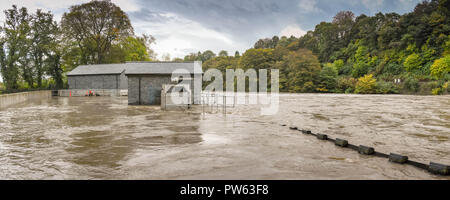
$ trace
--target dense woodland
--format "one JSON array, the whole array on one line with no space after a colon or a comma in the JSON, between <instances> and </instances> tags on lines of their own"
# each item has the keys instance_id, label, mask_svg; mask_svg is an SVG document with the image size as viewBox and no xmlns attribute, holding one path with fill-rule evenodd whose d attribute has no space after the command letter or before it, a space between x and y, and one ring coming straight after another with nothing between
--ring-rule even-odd
<instances>
[{"instance_id":1,"label":"dense woodland","mask_svg":"<svg viewBox=\"0 0 450 200\"><path fill-rule=\"evenodd\" d=\"M185 56L184 60L202 60L204 69L215 68L221 70L238 68L247 69L275 68L280 70L280 91L287 92L321 92L344 93L377 93L381 94L396 93L443 94L449 93L450 69L450 0L433 0L419 3L412 12L401 15L394 13L379 13L374 16L361 15L356 17L351 11L344 11L337 13L331 22L322 22L316 26L314 30L299 38L291 37L275 37L257 40L253 48L248 50L240 56L237 51L234 56L230 56L225 52L220 52L217 57L210 51Z\"/></svg>"},{"instance_id":2,"label":"dense woodland","mask_svg":"<svg viewBox=\"0 0 450 200\"><path fill-rule=\"evenodd\" d=\"M450 0L432 0L420 3L409 13L401 15L394 13L379 13L374 16L356 15L349 11L338 12L331 22L322 22L316 26L314 30L299 38L277 36L258 40L253 47L242 54L236 52L230 56L225 50L216 54L210 50L190 54L182 58L175 58L174 61L187 61L202 60L204 69L215 68L225 72L226 69L280 69L280 92L312 92L377 94L399 93L422 94L448 94L450 90ZM65 73L80 64L113 63L128 61L155 60L155 53L149 48L154 39L151 35L136 36L126 13L109 1L93 1L85 4L73 6L63 16L59 25L54 20L52 14L39 11L30 15L26 8L13 8L5 11L6 23L1 27L0 52L0 65L5 89L62 87L65 85Z\"/></svg>"}]
</instances>

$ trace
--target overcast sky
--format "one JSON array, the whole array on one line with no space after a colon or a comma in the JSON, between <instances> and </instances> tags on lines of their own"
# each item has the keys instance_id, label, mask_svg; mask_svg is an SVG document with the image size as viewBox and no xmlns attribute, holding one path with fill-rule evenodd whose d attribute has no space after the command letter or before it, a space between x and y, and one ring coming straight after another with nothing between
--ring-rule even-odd
<instances>
[{"instance_id":1,"label":"overcast sky","mask_svg":"<svg viewBox=\"0 0 450 200\"><path fill-rule=\"evenodd\" d=\"M152 47L160 57L167 52L172 57L182 57L191 52L210 50L217 52L223 49L232 54L237 50L243 52L254 44L259 38L270 37L274 35L300 36L322 21L331 21L333 16L341 10L351 10L357 15L361 14L372 15L378 12L392 12L403 13L411 11L420 0L111 0L128 13L136 34L144 33L153 35L156 39L156 44ZM1 0L0 10L9 9L13 4L26 7L33 11L39 8L52 11L55 15L55 19L59 22L62 15L72 5L90 1L88 0ZM5 18L2 12L0 20Z\"/></svg>"}]
</instances>

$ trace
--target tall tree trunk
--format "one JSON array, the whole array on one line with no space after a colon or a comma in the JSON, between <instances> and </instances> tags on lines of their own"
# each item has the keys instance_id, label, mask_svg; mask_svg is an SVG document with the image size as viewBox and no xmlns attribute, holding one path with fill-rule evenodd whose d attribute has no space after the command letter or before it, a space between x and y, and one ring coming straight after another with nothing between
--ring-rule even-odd
<instances>
[{"instance_id":1,"label":"tall tree trunk","mask_svg":"<svg viewBox=\"0 0 450 200\"><path fill-rule=\"evenodd\" d=\"M36 63L35 61L35 65L37 72L37 84L38 88L41 88L42 86L42 79L43 73L42 64L43 66L42 58L42 54L40 51L37 56Z\"/></svg>"}]
</instances>

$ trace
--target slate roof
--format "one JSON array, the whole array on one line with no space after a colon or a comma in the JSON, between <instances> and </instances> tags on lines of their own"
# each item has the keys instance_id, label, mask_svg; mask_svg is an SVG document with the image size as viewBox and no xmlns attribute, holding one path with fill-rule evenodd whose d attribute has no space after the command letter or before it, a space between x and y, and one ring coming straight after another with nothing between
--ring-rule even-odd
<instances>
[{"instance_id":1,"label":"slate roof","mask_svg":"<svg viewBox=\"0 0 450 200\"><path fill-rule=\"evenodd\" d=\"M120 74L124 71L126 75L141 74L171 74L174 72L183 73L187 71L192 74L202 74L201 62L128 62L130 63L112 64L84 65L79 66L67 74L68 76L81 75L93 75ZM183 70L181 71L175 71L177 70Z\"/></svg>"},{"instance_id":2,"label":"slate roof","mask_svg":"<svg viewBox=\"0 0 450 200\"><path fill-rule=\"evenodd\" d=\"M68 76L77 75L104 75L109 74L107 75L116 74L120 74L125 71L126 65L123 63L119 64L107 64L87 65L81 65L77 67L71 71L67 74Z\"/></svg>"}]
</instances>

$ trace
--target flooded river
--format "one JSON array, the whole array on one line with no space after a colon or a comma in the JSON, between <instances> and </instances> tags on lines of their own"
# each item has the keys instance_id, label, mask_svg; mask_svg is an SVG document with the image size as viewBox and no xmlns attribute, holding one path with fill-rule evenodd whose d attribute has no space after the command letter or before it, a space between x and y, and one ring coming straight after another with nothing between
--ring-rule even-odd
<instances>
[{"instance_id":1,"label":"flooded river","mask_svg":"<svg viewBox=\"0 0 450 200\"><path fill-rule=\"evenodd\" d=\"M19 104L0 110L0 179L446 179L450 178L432 175L425 171L412 166L389 163L386 159L361 155L349 149L337 147L330 142L321 141L279 125L283 123L349 140L351 144L372 146L379 152L405 154L412 160L428 163L432 161L450 165L450 96L353 95L301 94L282 94L280 98L280 109L277 115L261 116L258 105L241 105L227 109L227 114L216 112L202 114L200 106L188 112L165 112L154 106L128 106L126 98L95 97L57 98Z\"/></svg>"}]
</instances>

